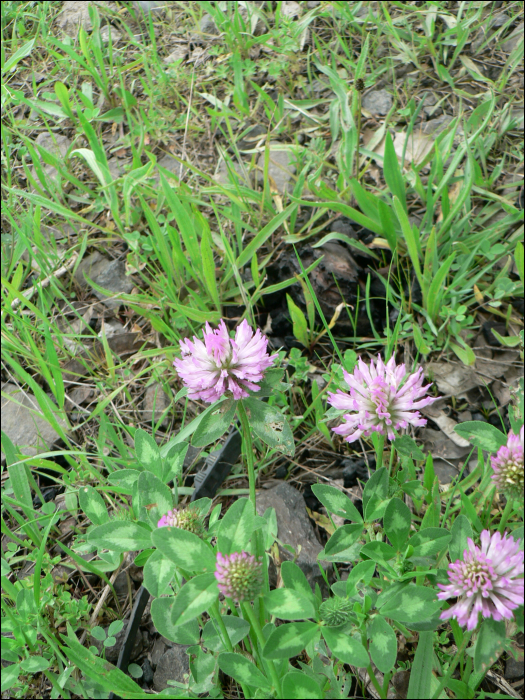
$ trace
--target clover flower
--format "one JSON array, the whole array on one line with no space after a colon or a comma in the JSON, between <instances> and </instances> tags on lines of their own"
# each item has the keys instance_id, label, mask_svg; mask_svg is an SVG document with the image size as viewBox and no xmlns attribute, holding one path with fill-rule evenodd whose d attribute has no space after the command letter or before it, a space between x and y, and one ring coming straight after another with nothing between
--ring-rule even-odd
<instances>
[{"instance_id":1,"label":"clover flower","mask_svg":"<svg viewBox=\"0 0 525 700\"><path fill-rule=\"evenodd\" d=\"M234 339L230 339L225 322L221 320L218 329L212 330L207 322L203 334L204 342L196 337L191 342L188 338L180 341L182 357L174 360L174 365L179 375L189 390L188 395L191 399L200 399L209 403L215 402L227 392L231 392L235 400L250 396L247 390L257 391L261 388L255 383L262 380L265 370L273 364L277 354L270 356L266 352L268 340L259 329L254 332L245 319L237 328Z\"/></svg>"},{"instance_id":2,"label":"clover flower","mask_svg":"<svg viewBox=\"0 0 525 700\"><path fill-rule=\"evenodd\" d=\"M483 530L480 537L481 547L476 546L471 538L468 538L468 549L464 550L463 559L450 564L448 568L449 585L437 584L443 590L436 596L442 600L454 597L459 597L458 601L447 610L441 613L440 618L444 620L455 617L459 625L466 626L469 631L477 626L479 613L486 618L490 617L497 621L504 619L512 619L513 615L512 611L524 602L523 574L524 568L524 553L520 548L520 542L515 540L509 535L496 532L491 536L488 530Z\"/></svg>"},{"instance_id":3,"label":"clover flower","mask_svg":"<svg viewBox=\"0 0 525 700\"><path fill-rule=\"evenodd\" d=\"M159 519L157 526L159 527L170 526L189 531L200 537L204 536L205 530L200 513L194 508L189 507L181 509L173 509Z\"/></svg>"},{"instance_id":4,"label":"clover flower","mask_svg":"<svg viewBox=\"0 0 525 700\"><path fill-rule=\"evenodd\" d=\"M231 598L236 602L251 601L259 594L262 586L262 564L253 556L242 550L242 553L235 552L229 555L224 555L217 553L215 576L217 580L219 589L225 596Z\"/></svg>"},{"instance_id":5,"label":"clover flower","mask_svg":"<svg viewBox=\"0 0 525 700\"><path fill-rule=\"evenodd\" d=\"M438 398L425 396L431 384L423 386L423 368L412 374L407 372L404 364L396 365L394 356L385 364L379 354L377 364L372 359L369 367L360 359L352 375L343 370L344 378L350 389L350 395L340 390L335 393L329 393L329 403L337 409L355 411L355 414L347 414L343 416L345 422L332 430L345 437L346 442L353 442L363 435L367 438L373 432L384 434L392 441L396 436L393 429L407 428L409 424L415 426L424 426L427 422L417 410L433 403Z\"/></svg>"},{"instance_id":6,"label":"clover flower","mask_svg":"<svg viewBox=\"0 0 525 700\"><path fill-rule=\"evenodd\" d=\"M508 436L507 445L500 448L497 453L491 460L493 472L492 479L497 488L504 493L510 498L522 498L524 486L524 426L522 426L519 435L515 435L511 430Z\"/></svg>"}]
</instances>

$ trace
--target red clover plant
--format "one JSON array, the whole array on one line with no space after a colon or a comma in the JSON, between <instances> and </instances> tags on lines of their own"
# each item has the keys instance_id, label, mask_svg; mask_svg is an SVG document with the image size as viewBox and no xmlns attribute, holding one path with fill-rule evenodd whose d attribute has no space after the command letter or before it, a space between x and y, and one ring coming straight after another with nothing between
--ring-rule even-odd
<instances>
[{"instance_id":1,"label":"red clover plant","mask_svg":"<svg viewBox=\"0 0 525 700\"><path fill-rule=\"evenodd\" d=\"M271 448L293 455L293 436L282 412L263 399L282 389L282 370L272 366L278 355L268 355L266 337L243 321L231 338L223 320L216 331L205 325L204 338L181 341L182 358L173 363L191 398L212 404L162 450L143 430L135 433L136 454L141 468L133 487L133 508L139 522L106 522L88 532L89 544L117 552L154 547L144 566L144 584L154 598L150 611L157 630L172 641L191 645L191 679L178 697L193 697L203 692L202 677L211 679L207 692L219 683L218 669L239 683L244 697L347 697L352 667L365 668L378 695L386 699L396 666L399 635L418 637L409 686L409 697L425 697L431 692L435 629L450 624L458 652L448 656L448 667L441 670L436 698L446 686L456 693L452 672L461 663L462 681L475 691L498 650L506 644L505 621L515 619L519 627L523 603L523 527L502 533L494 528L489 511L470 517L476 506L460 482L456 484L442 516L440 493L432 462L404 430L426 424L418 410L437 400L423 383L423 369L410 373L392 357L385 365L381 357L343 372L349 391L328 392L331 421L335 410L344 411L342 424L332 429L349 443L378 433L383 439L376 442L377 465L362 492L363 515L344 491L322 482L311 488L329 514L347 521L334 529L318 559L326 590L313 589L299 564L283 560L278 571L279 586L270 591L268 566L277 553L271 508L261 517L255 511L254 437ZM213 443L228 429L237 414L240 420L251 498L237 498L221 518L219 505L209 515L211 499L201 499L183 508L178 503L178 482L189 436L198 447ZM481 489L508 500L499 530L519 503L514 499L523 486L523 427L510 410L512 430L508 437L489 424L474 422L461 424L457 431L479 449ZM470 505L459 512L451 508L455 488ZM391 441L390 468L381 466L384 438ZM474 654L474 664L464 664L466 652ZM349 569L347 580L340 580L340 568ZM303 673L289 661L298 656ZM484 464L482 449L493 456ZM474 634L474 652L467 648ZM404 502L411 497L413 509Z\"/></svg>"}]
</instances>

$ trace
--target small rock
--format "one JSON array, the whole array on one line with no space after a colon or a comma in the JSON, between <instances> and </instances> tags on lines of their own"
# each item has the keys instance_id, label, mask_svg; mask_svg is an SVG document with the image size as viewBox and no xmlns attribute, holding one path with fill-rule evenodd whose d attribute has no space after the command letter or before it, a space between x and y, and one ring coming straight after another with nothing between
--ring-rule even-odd
<instances>
[{"instance_id":1,"label":"small rock","mask_svg":"<svg viewBox=\"0 0 525 700\"><path fill-rule=\"evenodd\" d=\"M170 3L165 0L135 0L133 4L135 8L140 10L146 14L152 12L159 12L164 10Z\"/></svg>"},{"instance_id":2,"label":"small rock","mask_svg":"<svg viewBox=\"0 0 525 700\"><path fill-rule=\"evenodd\" d=\"M310 10L314 9L320 5L320 0L308 0L306 4L307 4L307 9Z\"/></svg>"},{"instance_id":3,"label":"small rock","mask_svg":"<svg viewBox=\"0 0 525 700\"><path fill-rule=\"evenodd\" d=\"M403 670L395 673L392 677L391 682L395 690L395 698L401 700L405 700L407 697L408 689L410 678L410 672Z\"/></svg>"},{"instance_id":4,"label":"small rock","mask_svg":"<svg viewBox=\"0 0 525 700\"><path fill-rule=\"evenodd\" d=\"M89 285L84 276L84 272L94 283L112 292L116 295L124 293L130 293L133 287L133 284L130 278L126 276L125 262L118 260L110 260L104 257L97 251L95 251L81 262L77 269L74 278L77 284L82 288L86 289ZM108 307L114 309L119 307L123 302L117 298L108 296L96 290L93 290L94 295L103 302Z\"/></svg>"},{"instance_id":5,"label":"small rock","mask_svg":"<svg viewBox=\"0 0 525 700\"><path fill-rule=\"evenodd\" d=\"M281 14L285 17L292 18L300 16L301 12L301 7L298 2L296 2L293 0L284 0L281 4Z\"/></svg>"},{"instance_id":6,"label":"small rock","mask_svg":"<svg viewBox=\"0 0 525 700\"><path fill-rule=\"evenodd\" d=\"M509 16L503 12L502 13L495 15L490 22L490 26L494 28L498 28L507 22L509 18Z\"/></svg>"},{"instance_id":7,"label":"small rock","mask_svg":"<svg viewBox=\"0 0 525 700\"><path fill-rule=\"evenodd\" d=\"M497 379L493 384L492 391L499 403L500 408L502 408L509 404L512 399L512 394L510 388Z\"/></svg>"},{"instance_id":8,"label":"small rock","mask_svg":"<svg viewBox=\"0 0 525 700\"><path fill-rule=\"evenodd\" d=\"M202 18L199 23L199 31L203 34L218 35L219 31L216 25L214 20L210 14L205 14Z\"/></svg>"},{"instance_id":9,"label":"small rock","mask_svg":"<svg viewBox=\"0 0 525 700\"><path fill-rule=\"evenodd\" d=\"M262 491L257 495L257 512L262 516L268 507L275 508L278 526L278 538L284 544L290 545L299 554L295 561L305 574L313 590L316 582L321 586L323 582L319 569L317 557L323 548L318 541L307 514L304 498L300 492L288 483L284 482L270 489ZM279 546L279 552L281 560L289 561L294 559L293 555L287 550ZM329 568L330 564L323 562L324 567Z\"/></svg>"},{"instance_id":10,"label":"small rock","mask_svg":"<svg viewBox=\"0 0 525 700\"><path fill-rule=\"evenodd\" d=\"M506 53L511 53L514 49L523 36L524 32L524 23L522 22L509 36L505 42L501 46L501 50Z\"/></svg>"},{"instance_id":11,"label":"small rock","mask_svg":"<svg viewBox=\"0 0 525 700\"><path fill-rule=\"evenodd\" d=\"M422 125L422 133L426 135L431 135L436 137L449 125L453 118L449 115L443 114L433 119L429 120ZM460 123L457 127L454 139L454 143L456 143L463 138L463 128Z\"/></svg>"},{"instance_id":12,"label":"small rock","mask_svg":"<svg viewBox=\"0 0 525 700\"><path fill-rule=\"evenodd\" d=\"M422 110L424 114L428 117L436 117L442 114L442 107L436 107L437 101L438 101L436 95L430 92L426 97L424 101Z\"/></svg>"},{"instance_id":13,"label":"small rock","mask_svg":"<svg viewBox=\"0 0 525 700\"><path fill-rule=\"evenodd\" d=\"M375 458L369 459L369 465L367 466L365 459L356 457L350 457L342 460L341 465L343 469L344 488L351 488L358 485L358 480L362 483L364 483L370 479L370 469L375 469Z\"/></svg>"},{"instance_id":14,"label":"small rock","mask_svg":"<svg viewBox=\"0 0 525 700\"><path fill-rule=\"evenodd\" d=\"M188 169L187 167L182 164L175 158L170 154L167 153L163 156L157 162L157 166L163 168L167 170L171 173L178 179L182 179L185 175ZM154 175L154 178L157 184L160 182L159 170L157 170Z\"/></svg>"},{"instance_id":15,"label":"small rock","mask_svg":"<svg viewBox=\"0 0 525 700\"><path fill-rule=\"evenodd\" d=\"M106 25L100 29L100 37L104 43L108 43L110 34L111 36L112 45L115 45L122 38L122 34L115 28L109 25Z\"/></svg>"},{"instance_id":16,"label":"small rock","mask_svg":"<svg viewBox=\"0 0 525 700\"><path fill-rule=\"evenodd\" d=\"M369 13L373 17L377 16L378 5L379 3L373 0L368 2L363 3L355 13L355 17L364 18L368 17Z\"/></svg>"},{"instance_id":17,"label":"small rock","mask_svg":"<svg viewBox=\"0 0 525 700\"><path fill-rule=\"evenodd\" d=\"M509 681L511 680L522 679L524 675L524 663L523 650L519 650L517 659L509 655L505 665L505 679Z\"/></svg>"},{"instance_id":18,"label":"small rock","mask_svg":"<svg viewBox=\"0 0 525 700\"><path fill-rule=\"evenodd\" d=\"M69 408L68 401L73 406L77 405L81 405L89 400L93 394L93 389L86 385L81 385L74 388L72 392L66 397L66 408Z\"/></svg>"},{"instance_id":19,"label":"small rock","mask_svg":"<svg viewBox=\"0 0 525 700\"><path fill-rule=\"evenodd\" d=\"M147 658L143 663L141 669L142 667L143 674L141 680L143 685L149 686L152 684L154 676L153 670Z\"/></svg>"},{"instance_id":20,"label":"small rock","mask_svg":"<svg viewBox=\"0 0 525 700\"><path fill-rule=\"evenodd\" d=\"M107 162L108 168L112 176L113 180L115 180L123 176L125 172L121 160L116 157L111 157Z\"/></svg>"},{"instance_id":21,"label":"small rock","mask_svg":"<svg viewBox=\"0 0 525 700\"><path fill-rule=\"evenodd\" d=\"M390 109L393 103L393 98L391 94L384 89L369 92L363 97L362 104L363 108L372 114L379 115L386 115Z\"/></svg>"},{"instance_id":22,"label":"small rock","mask_svg":"<svg viewBox=\"0 0 525 700\"><path fill-rule=\"evenodd\" d=\"M105 335L108 339L114 336L122 334L124 331L124 326L116 319L111 319L107 321L104 320L100 332L98 333L98 337Z\"/></svg>"},{"instance_id":23,"label":"small rock","mask_svg":"<svg viewBox=\"0 0 525 700\"><path fill-rule=\"evenodd\" d=\"M250 150L260 141L262 136L266 135L267 129L263 126L259 124L256 124L246 133L244 135L236 144L239 151ZM229 148L229 152L233 152L233 149Z\"/></svg>"},{"instance_id":24,"label":"small rock","mask_svg":"<svg viewBox=\"0 0 525 700\"><path fill-rule=\"evenodd\" d=\"M160 383L156 383L146 388L145 396L144 396L142 416L143 421L150 423L154 420L156 424L160 417L169 404L170 399L164 391ZM169 424L169 415L166 415L162 422L162 426L165 427Z\"/></svg>"},{"instance_id":25,"label":"small rock","mask_svg":"<svg viewBox=\"0 0 525 700\"><path fill-rule=\"evenodd\" d=\"M463 422L472 421L472 413L468 410L459 413L458 414L457 418L459 423Z\"/></svg>"},{"instance_id":26,"label":"small rock","mask_svg":"<svg viewBox=\"0 0 525 700\"><path fill-rule=\"evenodd\" d=\"M282 150L278 149L283 145L274 141L269 143L269 159L268 176L273 179L276 189L280 194L293 191L294 185L292 178L296 171L295 167L291 165L293 157L291 153L287 150ZM257 173L257 178L261 183L263 177L265 158L265 153L260 154L257 165L260 169Z\"/></svg>"},{"instance_id":27,"label":"small rock","mask_svg":"<svg viewBox=\"0 0 525 700\"><path fill-rule=\"evenodd\" d=\"M164 641L162 637L158 637L155 641L151 653L151 662L155 668L168 647Z\"/></svg>"},{"instance_id":28,"label":"small rock","mask_svg":"<svg viewBox=\"0 0 525 700\"><path fill-rule=\"evenodd\" d=\"M127 574L124 570L118 573L113 585L116 593L118 597L120 597L128 594L128 579Z\"/></svg>"},{"instance_id":29,"label":"small rock","mask_svg":"<svg viewBox=\"0 0 525 700\"><path fill-rule=\"evenodd\" d=\"M500 342L492 332L492 328L503 337L507 336L506 324L493 321L487 321L482 324L482 328L483 336L486 342L489 346L496 347L502 347L502 344Z\"/></svg>"},{"instance_id":30,"label":"small rock","mask_svg":"<svg viewBox=\"0 0 525 700\"><path fill-rule=\"evenodd\" d=\"M89 13L89 6L93 3L83 0L75 0L71 1L67 0L62 3L62 10L56 19L57 26L66 34L71 37L76 37L80 26L84 28L86 32L90 32L93 28Z\"/></svg>"},{"instance_id":31,"label":"small rock","mask_svg":"<svg viewBox=\"0 0 525 700\"><path fill-rule=\"evenodd\" d=\"M47 452L60 436L44 417L33 394L20 388L12 383L2 384L2 391L10 396L2 397L1 424L1 430L5 432L15 446L25 455L34 456L43 452ZM57 412L54 417L64 431L68 431L68 424ZM2 451L1 457L3 462L5 456Z\"/></svg>"},{"instance_id":32,"label":"small rock","mask_svg":"<svg viewBox=\"0 0 525 700\"><path fill-rule=\"evenodd\" d=\"M216 182L222 186L232 185L232 181L235 182L235 177L230 172L229 165L223 160L219 165L218 169L213 178ZM240 180L247 184L249 181L248 168L247 166L243 167L237 161L231 161L231 167L234 173L236 173Z\"/></svg>"},{"instance_id":33,"label":"small rock","mask_svg":"<svg viewBox=\"0 0 525 700\"><path fill-rule=\"evenodd\" d=\"M158 662L153 681L153 686L156 691L160 692L169 687L167 681L172 680L182 683L185 683L184 675L189 673L189 658L186 652L187 646L179 645L175 645L165 652Z\"/></svg>"},{"instance_id":34,"label":"small rock","mask_svg":"<svg viewBox=\"0 0 525 700\"><path fill-rule=\"evenodd\" d=\"M68 150L72 142L65 136L61 134L51 134L48 132L41 132L34 142L36 146L39 146L61 160L65 160ZM42 162L43 169L47 177L55 181L58 176L58 171L52 164L45 164ZM33 176L38 179L35 168L33 166Z\"/></svg>"},{"instance_id":35,"label":"small rock","mask_svg":"<svg viewBox=\"0 0 525 700\"><path fill-rule=\"evenodd\" d=\"M345 217L340 217L331 224L330 228L330 232L337 232L354 239L358 238L357 232L352 225L349 220Z\"/></svg>"},{"instance_id":36,"label":"small rock","mask_svg":"<svg viewBox=\"0 0 525 700\"><path fill-rule=\"evenodd\" d=\"M179 60L186 58L188 53L188 49L186 45L182 45L175 48L169 55L164 58L164 63L169 64L173 63Z\"/></svg>"}]
</instances>

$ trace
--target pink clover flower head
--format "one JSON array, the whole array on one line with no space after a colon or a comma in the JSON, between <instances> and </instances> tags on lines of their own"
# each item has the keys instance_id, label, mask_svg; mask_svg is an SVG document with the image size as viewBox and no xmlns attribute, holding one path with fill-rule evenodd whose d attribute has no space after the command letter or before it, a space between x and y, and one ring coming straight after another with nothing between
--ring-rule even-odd
<instances>
[{"instance_id":1,"label":"pink clover flower head","mask_svg":"<svg viewBox=\"0 0 525 700\"><path fill-rule=\"evenodd\" d=\"M266 352L268 340L259 329L254 332L245 319L237 328L234 339L230 339L225 322L221 320L217 329L213 331L207 322L203 335L204 341L194 336L193 341L187 338L180 341L182 358L174 360L174 365L185 386L189 388L188 396L192 399L199 399L212 404L229 391L235 400L248 397L248 390L259 391L260 387L255 383L262 380L266 369L271 366L278 354L270 355Z\"/></svg>"},{"instance_id":2,"label":"pink clover flower head","mask_svg":"<svg viewBox=\"0 0 525 700\"><path fill-rule=\"evenodd\" d=\"M442 620L456 618L459 626L466 626L469 631L476 628L480 612L484 618L492 618L497 621L504 619L512 619L513 615L512 611L524 602L523 572L524 568L524 552L520 548L520 541L516 541L506 532L503 537L498 531L491 535L488 530L483 530L480 537L481 547L476 546L471 538L468 538L468 549L464 550L463 559L450 564L448 568L449 585L437 584L442 591L436 595L442 600L459 596L458 601L439 615Z\"/></svg>"},{"instance_id":3,"label":"pink clover flower head","mask_svg":"<svg viewBox=\"0 0 525 700\"><path fill-rule=\"evenodd\" d=\"M215 576L217 580L219 589L223 595L232 599L236 602L251 601L260 593L262 586L262 564L253 556L243 551L233 553L229 555L224 555L217 553Z\"/></svg>"},{"instance_id":4,"label":"pink clover flower head","mask_svg":"<svg viewBox=\"0 0 525 700\"><path fill-rule=\"evenodd\" d=\"M379 354L376 363L372 359L369 368L360 358L352 375L343 370L344 378L350 389L350 395L340 390L335 393L329 393L328 401L335 409L356 411L343 416L345 422L332 430L343 436L347 442L353 442L363 435L368 438L375 431L385 435L391 440L395 439L394 429L407 428L409 424L416 426L424 426L427 422L417 410L433 403L438 397L424 396L431 385L423 385L423 369L419 368L415 373L408 374L404 364L396 365L394 356L385 364Z\"/></svg>"},{"instance_id":5,"label":"pink clover flower head","mask_svg":"<svg viewBox=\"0 0 525 700\"><path fill-rule=\"evenodd\" d=\"M524 426L522 426L518 436L511 431L508 435L507 445L500 448L495 456L491 459L493 472L492 479L498 490L502 491L507 497L521 499L523 496L524 482Z\"/></svg>"},{"instance_id":6,"label":"pink clover flower head","mask_svg":"<svg viewBox=\"0 0 525 700\"><path fill-rule=\"evenodd\" d=\"M191 507L180 509L173 509L159 519L156 527L176 527L193 533L200 537L204 536L205 530L203 522L199 512L195 509Z\"/></svg>"}]
</instances>

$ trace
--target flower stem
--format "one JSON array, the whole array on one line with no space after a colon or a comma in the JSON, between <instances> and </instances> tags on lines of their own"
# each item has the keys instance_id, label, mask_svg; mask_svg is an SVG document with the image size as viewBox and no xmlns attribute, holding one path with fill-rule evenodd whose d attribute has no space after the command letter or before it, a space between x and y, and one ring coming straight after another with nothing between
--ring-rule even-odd
<instances>
[{"instance_id":1,"label":"flower stem","mask_svg":"<svg viewBox=\"0 0 525 700\"><path fill-rule=\"evenodd\" d=\"M218 625L222 641L228 652L233 652L234 650L227 630L223 620L220 614L219 606L216 600L209 609L210 614ZM249 690L244 683L240 683L244 697L249 699L251 696Z\"/></svg>"},{"instance_id":2,"label":"flower stem","mask_svg":"<svg viewBox=\"0 0 525 700\"><path fill-rule=\"evenodd\" d=\"M262 649L266 643L258 620L250 603L241 603L242 608L245 616L249 621L256 634L257 638ZM269 659L264 659L267 665L271 676L273 685L276 691L277 698L281 699L282 697L281 683L274 665L273 660Z\"/></svg>"},{"instance_id":3,"label":"flower stem","mask_svg":"<svg viewBox=\"0 0 525 700\"><path fill-rule=\"evenodd\" d=\"M454 672L455 669L461 658L472 635L473 631L471 631L464 634L463 641L452 661L445 676L441 680L440 684L438 688L432 697L432 700L437 700L440 696L443 690Z\"/></svg>"},{"instance_id":4,"label":"flower stem","mask_svg":"<svg viewBox=\"0 0 525 700\"><path fill-rule=\"evenodd\" d=\"M242 400L238 400L237 407L242 429L242 434L249 484L249 494L255 512L256 504L256 499L255 476L254 468L253 447L249 422Z\"/></svg>"},{"instance_id":5,"label":"flower stem","mask_svg":"<svg viewBox=\"0 0 525 700\"><path fill-rule=\"evenodd\" d=\"M383 434L379 433L375 433L378 435L378 442L376 450L376 471L380 469L383 465L383 455L385 438Z\"/></svg>"},{"instance_id":6,"label":"flower stem","mask_svg":"<svg viewBox=\"0 0 525 700\"><path fill-rule=\"evenodd\" d=\"M507 521L511 513L513 506L513 499L507 497L507 501L502 515L498 530L501 534L503 534Z\"/></svg>"}]
</instances>

